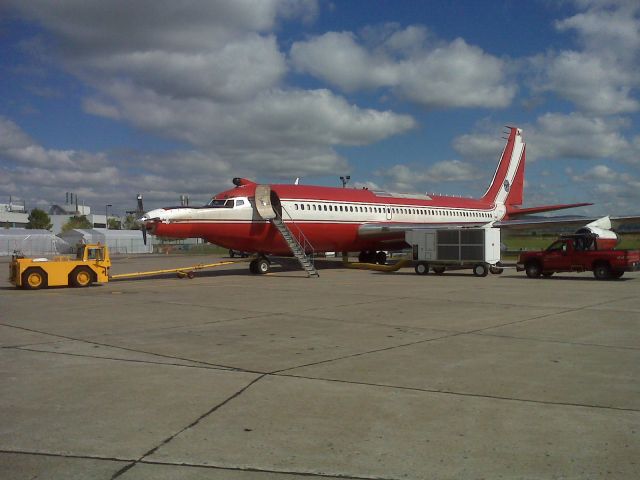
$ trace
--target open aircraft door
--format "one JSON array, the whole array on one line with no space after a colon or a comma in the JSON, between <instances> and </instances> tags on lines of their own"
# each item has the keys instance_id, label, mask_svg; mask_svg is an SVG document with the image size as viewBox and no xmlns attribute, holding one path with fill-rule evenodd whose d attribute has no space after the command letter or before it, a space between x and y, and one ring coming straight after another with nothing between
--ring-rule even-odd
<instances>
[{"instance_id":1,"label":"open aircraft door","mask_svg":"<svg viewBox=\"0 0 640 480\"><path fill-rule=\"evenodd\" d=\"M385 208L386 214L386 219L388 220L392 220L392 210L390 206L386 206Z\"/></svg>"},{"instance_id":2,"label":"open aircraft door","mask_svg":"<svg viewBox=\"0 0 640 480\"><path fill-rule=\"evenodd\" d=\"M270 185L257 185L255 191L255 203L258 213L263 219L268 220L275 218L276 214L273 208L271 201L271 190Z\"/></svg>"}]
</instances>

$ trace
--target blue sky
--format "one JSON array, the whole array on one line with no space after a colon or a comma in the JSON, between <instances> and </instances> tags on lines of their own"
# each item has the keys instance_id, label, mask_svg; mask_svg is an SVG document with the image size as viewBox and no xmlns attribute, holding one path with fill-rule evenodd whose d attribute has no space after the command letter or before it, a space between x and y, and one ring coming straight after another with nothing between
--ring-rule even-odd
<instances>
[{"instance_id":1,"label":"blue sky","mask_svg":"<svg viewBox=\"0 0 640 480\"><path fill-rule=\"evenodd\" d=\"M189 194L192 203L204 203L211 194L229 188L231 177L244 176L263 182L291 182L298 176L304 184L340 185L339 175L351 174L351 185L410 192L435 192L478 197L486 190L502 147L503 125L521 126L528 144L525 203L530 206L547 203L593 201L596 205L575 212L586 214L619 214L640 212L640 8L634 0L446 2L386 1L243 0L204 2L196 7L173 1L6 1L0 9L0 203L20 197L31 207L63 202L68 191L100 212L108 202L120 213L135 208L135 194L144 193L146 208L176 204L181 194Z\"/></svg>"}]
</instances>

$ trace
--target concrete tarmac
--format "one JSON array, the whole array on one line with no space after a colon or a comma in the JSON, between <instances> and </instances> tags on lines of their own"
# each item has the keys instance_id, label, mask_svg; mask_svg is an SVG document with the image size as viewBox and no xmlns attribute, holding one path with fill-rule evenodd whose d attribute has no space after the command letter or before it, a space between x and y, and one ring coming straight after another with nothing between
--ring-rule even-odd
<instances>
[{"instance_id":1,"label":"concrete tarmac","mask_svg":"<svg viewBox=\"0 0 640 480\"><path fill-rule=\"evenodd\" d=\"M178 279L171 275L142 280L116 281L84 289L15 290L3 275L0 286L0 479L161 479L261 480L317 478L362 479L640 479L640 273L626 274L620 281L596 282L590 273L561 275L534 281L513 270L479 279L466 270L418 277L411 268L385 273L345 269L336 261L319 262L320 278L310 280L289 260L266 276L250 275L246 263L198 273L195 279ZM214 262L215 257L147 256L114 259L113 274ZM6 258L0 267L9 270Z\"/></svg>"}]
</instances>

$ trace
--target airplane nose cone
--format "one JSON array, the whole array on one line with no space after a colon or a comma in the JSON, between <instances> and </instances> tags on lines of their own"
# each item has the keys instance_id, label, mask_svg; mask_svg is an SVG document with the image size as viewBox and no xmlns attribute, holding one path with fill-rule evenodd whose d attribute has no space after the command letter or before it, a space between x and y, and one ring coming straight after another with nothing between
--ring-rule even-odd
<instances>
[{"instance_id":1,"label":"airplane nose cone","mask_svg":"<svg viewBox=\"0 0 640 480\"><path fill-rule=\"evenodd\" d=\"M161 220L163 219L163 215L165 211L164 209L155 209L145 213L140 219L141 220L139 221L146 222L154 220Z\"/></svg>"}]
</instances>

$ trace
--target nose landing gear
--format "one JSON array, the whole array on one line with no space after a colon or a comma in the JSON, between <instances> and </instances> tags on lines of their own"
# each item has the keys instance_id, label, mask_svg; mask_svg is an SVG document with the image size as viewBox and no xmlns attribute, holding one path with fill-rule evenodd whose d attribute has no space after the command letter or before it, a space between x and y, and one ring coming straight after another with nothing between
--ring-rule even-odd
<instances>
[{"instance_id":1,"label":"nose landing gear","mask_svg":"<svg viewBox=\"0 0 640 480\"><path fill-rule=\"evenodd\" d=\"M271 264L269 260L264 256L260 256L260 257L251 261L249 266L251 273L256 274L265 274L269 272L271 268Z\"/></svg>"}]
</instances>

